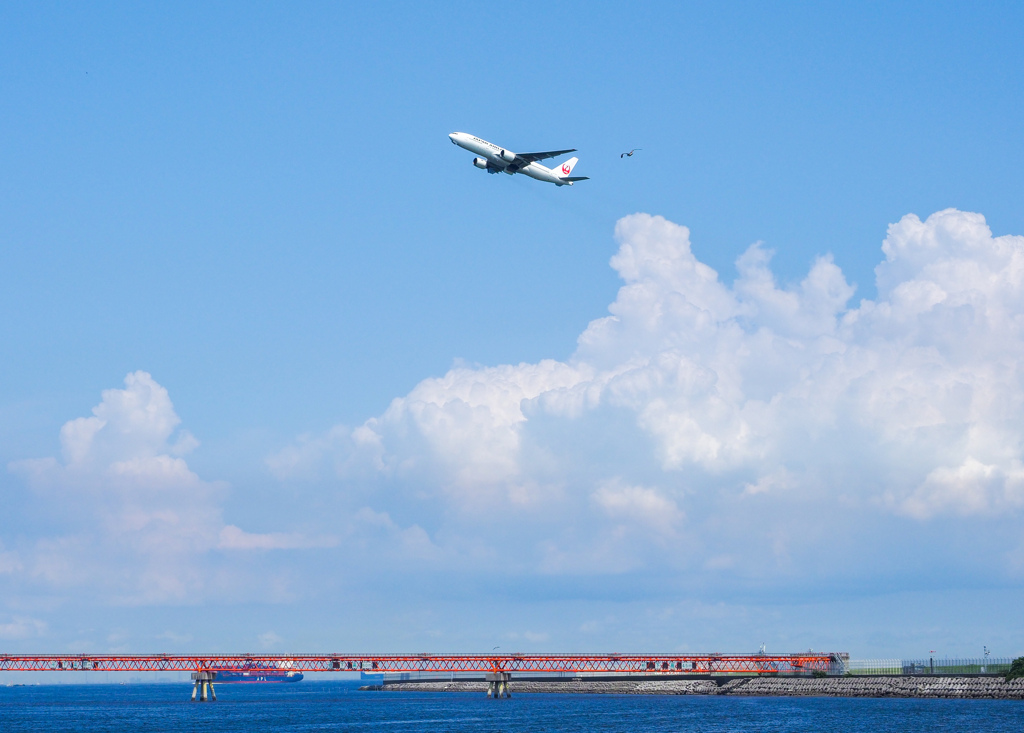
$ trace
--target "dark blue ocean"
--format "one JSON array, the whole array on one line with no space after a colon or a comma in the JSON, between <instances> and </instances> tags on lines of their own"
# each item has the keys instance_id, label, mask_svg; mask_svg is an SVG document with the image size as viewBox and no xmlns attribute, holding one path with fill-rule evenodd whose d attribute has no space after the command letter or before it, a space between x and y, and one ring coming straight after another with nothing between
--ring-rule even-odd
<instances>
[{"instance_id":1,"label":"dark blue ocean","mask_svg":"<svg viewBox=\"0 0 1024 733\"><path fill-rule=\"evenodd\" d=\"M861 731L907 733L914 731L954 731L1015 732L1024 730L1024 701L803 698L771 698L516 694L509 700L490 700L482 693L435 693L359 692L355 683L304 681L296 684L253 686L220 686L217 703L190 703L191 684L69 685L0 688L0 732L47 731L204 731L208 733L310 731L385 731L389 733L455 731L498 733L593 732L638 733L648 732L787 731Z\"/></svg>"}]
</instances>

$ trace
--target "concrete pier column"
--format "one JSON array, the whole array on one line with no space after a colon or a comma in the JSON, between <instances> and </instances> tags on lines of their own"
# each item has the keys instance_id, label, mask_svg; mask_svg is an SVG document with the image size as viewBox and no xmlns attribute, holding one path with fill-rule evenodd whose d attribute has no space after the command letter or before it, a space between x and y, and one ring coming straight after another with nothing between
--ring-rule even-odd
<instances>
[{"instance_id":1,"label":"concrete pier column","mask_svg":"<svg viewBox=\"0 0 1024 733\"><path fill-rule=\"evenodd\" d=\"M485 678L488 683L488 688L487 693L488 697L495 699L506 698L512 697L509 690L509 682L511 675L507 672L494 672L487 674Z\"/></svg>"},{"instance_id":2,"label":"concrete pier column","mask_svg":"<svg viewBox=\"0 0 1024 733\"><path fill-rule=\"evenodd\" d=\"M199 702L216 701L216 697L213 684L217 672L210 671L201 671L192 673L191 677L194 681L194 687L191 698L192 701L196 701L197 692L199 697Z\"/></svg>"}]
</instances>

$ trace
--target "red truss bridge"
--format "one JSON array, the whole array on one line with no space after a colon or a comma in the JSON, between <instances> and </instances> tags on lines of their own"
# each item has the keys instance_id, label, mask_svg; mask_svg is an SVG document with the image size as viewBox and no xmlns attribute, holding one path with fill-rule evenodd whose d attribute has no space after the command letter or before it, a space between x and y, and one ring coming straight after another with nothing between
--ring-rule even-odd
<instances>
[{"instance_id":1,"label":"red truss bridge","mask_svg":"<svg viewBox=\"0 0 1024 733\"><path fill-rule=\"evenodd\" d=\"M840 674L845 671L846 653L808 653L796 654L425 654L0 654L0 671L41 671L196 672L243 671L254 667L284 669L302 672L411 672L434 673L468 672L497 674L529 673L684 674L771 674L775 675Z\"/></svg>"}]
</instances>

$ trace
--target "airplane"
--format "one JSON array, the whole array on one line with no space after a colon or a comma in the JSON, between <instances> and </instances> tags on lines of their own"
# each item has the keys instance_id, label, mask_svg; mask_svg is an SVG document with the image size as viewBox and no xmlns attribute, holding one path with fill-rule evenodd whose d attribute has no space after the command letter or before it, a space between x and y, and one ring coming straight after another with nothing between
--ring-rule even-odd
<instances>
[{"instance_id":1,"label":"airplane","mask_svg":"<svg viewBox=\"0 0 1024 733\"><path fill-rule=\"evenodd\" d=\"M531 153L515 153L469 134L461 132L453 132L449 136L453 144L485 157L474 158L473 162L475 166L492 174L502 172L509 174L521 173L537 180L553 183L558 186L571 185L577 181L588 180L588 177L571 176L572 169L579 160L575 156L554 169L550 169L537 162L577 151L574 149Z\"/></svg>"}]
</instances>

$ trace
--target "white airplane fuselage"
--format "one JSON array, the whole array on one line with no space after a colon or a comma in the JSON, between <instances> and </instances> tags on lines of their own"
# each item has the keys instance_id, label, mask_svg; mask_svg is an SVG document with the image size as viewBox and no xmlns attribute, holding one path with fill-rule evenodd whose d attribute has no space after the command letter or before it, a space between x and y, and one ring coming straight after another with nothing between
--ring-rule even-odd
<instances>
[{"instance_id":1,"label":"white airplane fuselage","mask_svg":"<svg viewBox=\"0 0 1024 733\"><path fill-rule=\"evenodd\" d=\"M453 132L449 136L453 144L481 156L473 161L476 166L491 173L503 172L509 174L521 173L537 180L553 183L559 186L573 185L573 180L567 180L577 159L573 158L554 169L550 169L536 161L521 164L516 161L516 154L490 142L462 132Z\"/></svg>"}]
</instances>

